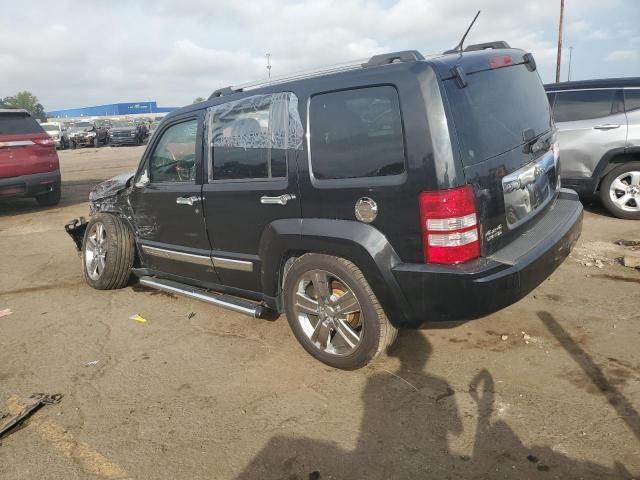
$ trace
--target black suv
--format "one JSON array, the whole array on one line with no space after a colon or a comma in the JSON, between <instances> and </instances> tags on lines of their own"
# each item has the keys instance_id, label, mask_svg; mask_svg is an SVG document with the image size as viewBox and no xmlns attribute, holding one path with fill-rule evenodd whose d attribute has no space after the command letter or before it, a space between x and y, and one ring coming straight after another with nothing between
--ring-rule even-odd
<instances>
[{"instance_id":1,"label":"black suv","mask_svg":"<svg viewBox=\"0 0 640 480\"><path fill-rule=\"evenodd\" d=\"M132 271L141 284L199 299L258 317L272 311L285 313L296 337L310 354L334 368L357 368L377 357L393 340L399 327L418 328L426 322L469 320L513 304L544 280L568 255L581 230L582 208L574 191L559 189L557 148L548 103L532 56L500 42L424 59L416 50L375 56L366 63L345 66L318 73L215 91L208 101L180 109L165 117L146 149L137 171L102 183L90 195L92 220L77 219L65 226L81 251L86 281L96 289L124 288Z\"/></svg>"}]
</instances>

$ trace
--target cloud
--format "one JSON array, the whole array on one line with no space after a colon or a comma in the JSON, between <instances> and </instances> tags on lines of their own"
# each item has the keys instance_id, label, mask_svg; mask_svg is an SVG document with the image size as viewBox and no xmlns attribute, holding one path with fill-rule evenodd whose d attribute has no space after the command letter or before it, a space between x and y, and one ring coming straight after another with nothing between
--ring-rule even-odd
<instances>
[{"instance_id":1,"label":"cloud","mask_svg":"<svg viewBox=\"0 0 640 480\"><path fill-rule=\"evenodd\" d=\"M441 52L456 45L475 13L475 6L464 0L239 0L231 2L211 0L137 0L115 0L91 4L91 18L71 0L58 0L56 10L63 13L54 17L41 15L51 5L43 0L27 2L4 0L0 28L0 97L28 88L38 96L48 110L124 101L156 100L162 105L183 105L218 88L266 77L265 53L271 52L272 74L277 75L364 58L386 51L417 49L426 54ZM481 15L469 35L467 44L495 40L503 40L533 53L543 80L550 80L555 70L558 0L542 0L524 3L507 0L483 0ZM586 75L597 76L602 66L588 60L588 55L604 57L614 49L632 50L631 34L624 39L612 37L623 31L637 32L633 11L637 9L637 0L611 0L613 7L603 12L599 0L582 0L566 10L567 45L575 45L580 59L575 65L576 75L585 66Z\"/></svg>"},{"instance_id":2,"label":"cloud","mask_svg":"<svg viewBox=\"0 0 640 480\"><path fill-rule=\"evenodd\" d=\"M607 61L616 62L623 62L640 60L640 55L637 50L616 50L609 53L606 58Z\"/></svg>"}]
</instances>

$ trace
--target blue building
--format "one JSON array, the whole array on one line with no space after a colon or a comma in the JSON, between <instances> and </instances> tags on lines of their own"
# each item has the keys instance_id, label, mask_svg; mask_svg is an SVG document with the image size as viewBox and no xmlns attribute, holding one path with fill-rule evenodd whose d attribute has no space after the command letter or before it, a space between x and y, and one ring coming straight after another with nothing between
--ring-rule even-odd
<instances>
[{"instance_id":1,"label":"blue building","mask_svg":"<svg viewBox=\"0 0 640 480\"><path fill-rule=\"evenodd\" d=\"M158 107L155 101L149 102L141 102L119 103L70 109L60 110L45 113L50 118L74 118L83 117L112 116L142 114L167 113L176 110L177 107Z\"/></svg>"}]
</instances>

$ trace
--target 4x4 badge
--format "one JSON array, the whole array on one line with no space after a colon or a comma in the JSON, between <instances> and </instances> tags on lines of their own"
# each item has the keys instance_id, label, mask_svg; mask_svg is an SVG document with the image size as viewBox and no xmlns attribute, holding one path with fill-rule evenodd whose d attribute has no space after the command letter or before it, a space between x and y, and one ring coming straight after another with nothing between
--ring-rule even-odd
<instances>
[{"instance_id":1,"label":"4x4 badge","mask_svg":"<svg viewBox=\"0 0 640 480\"><path fill-rule=\"evenodd\" d=\"M373 222L376 218L378 213L378 207L376 202L372 199L368 197L362 197L356 202L355 207L355 215L358 220L365 223L369 223Z\"/></svg>"},{"instance_id":2,"label":"4x4 badge","mask_svg":"<svg viewBox=\"0 0 640 480\"><path fill-rule=\"evenodd\" d=\"M501 224L496 227L492 229L487 231L485 234L485 238L487 241L491 241L499 236L501 236L503 232L502 231L502 224Z\"/></svg>"}]
</instances>

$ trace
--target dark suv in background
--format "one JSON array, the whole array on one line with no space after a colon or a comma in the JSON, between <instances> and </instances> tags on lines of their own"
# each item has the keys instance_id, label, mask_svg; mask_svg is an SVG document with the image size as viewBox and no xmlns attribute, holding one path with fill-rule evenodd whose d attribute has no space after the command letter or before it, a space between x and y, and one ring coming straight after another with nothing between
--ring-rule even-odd
<instances>
[{"instance_id":1,"label":"dark suv in background","mask_svg":"<svg viewBox=\"0 0 640 480\"><path fill-rule=\"evenodd\" d=\"M640 220L640 82L640 78L594 80L574 82L567 82L545 85L558 131L558 138L561 151L561 171L563 184L586 196L598 194L607 211L620 218Z\"/></svg>"},{"instance_id":2,"label":"dark suv in background","mask_svg":"<svg viewBox=\"0 0 640 480\"><path fill-rule=\"evenodd\" d=\"M310 354L334 368L358 368L375 358L392 342L399 327L418 328L425 323L476 318L516 302L546 278L569 253L581 230L582 208L575 191L560 189L557 146L548 103L532 56L498 41L426 59L415 50L374 56L368 62L241 87L218 90L205 102L187 106L165 117L143 155L137 171L102 183L90 194L91 221L75 220L65 226L81 251L86 281L97 290L125 287L133 271L141 284L183 295L259 317L269 310L285 312L295 336Z\"/></svg>"},{"instance_id":3,"label":"dark suv in background","mask_svg":"<svg viewBox=\"0 0 640 480\"><path fill-rule=\"evenodd\" d=\"M55 142L49 135L26 110L0 109L0 199L11 197L34 197L40 205L49 206L59 204L61 197L61 178L58 157Z\"/></svg>"}]
</instances>

